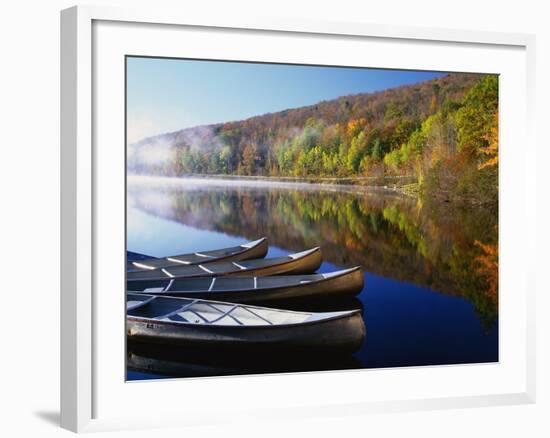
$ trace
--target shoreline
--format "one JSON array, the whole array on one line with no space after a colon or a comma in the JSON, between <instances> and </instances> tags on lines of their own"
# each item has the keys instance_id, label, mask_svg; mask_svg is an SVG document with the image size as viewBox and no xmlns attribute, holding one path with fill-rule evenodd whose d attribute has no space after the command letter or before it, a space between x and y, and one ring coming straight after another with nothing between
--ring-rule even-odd
<instances>
[{"instance_id":1,"label":"shoreline","mask_svg":"<svg viewBox=\"0 0 550 438\"><path fill-rule=\"evenodd\" d=\"M166 183L179 183L183 181L210 184L222 181L232 184L247 185L271 185L275 184L281 187L321 188L326 189L347 189L355 191L369 191L403 195L409 197L417 197L417 192L410 186L417 186L416 182L411 182L415 177L405 176L364 177L287 177L237 175L218 175L190 174L174 176L149 175L144 174L127 174L128 181L156 181Z\"/></svg>"}]
</instances>

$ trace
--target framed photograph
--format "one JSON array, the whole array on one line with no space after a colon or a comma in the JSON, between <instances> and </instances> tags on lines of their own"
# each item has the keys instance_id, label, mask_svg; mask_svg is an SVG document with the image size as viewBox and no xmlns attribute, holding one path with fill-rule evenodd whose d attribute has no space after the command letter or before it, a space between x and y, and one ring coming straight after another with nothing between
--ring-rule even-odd
<instances>
[{"instance_id":1,"label":"framed photograph","mask_svg":"<svg viewBox=\"0 0 550 438\"><path fill-rule=\"evenodd\" d=\"M62 155L62 427L77 431L201 424L257 416L303 416L534 402L534 314L531 282L535 223L533 114L534 36L351 24L263 20L228 22L207 17L76 6L61 13Z\"/></svg>"}]
</instances>

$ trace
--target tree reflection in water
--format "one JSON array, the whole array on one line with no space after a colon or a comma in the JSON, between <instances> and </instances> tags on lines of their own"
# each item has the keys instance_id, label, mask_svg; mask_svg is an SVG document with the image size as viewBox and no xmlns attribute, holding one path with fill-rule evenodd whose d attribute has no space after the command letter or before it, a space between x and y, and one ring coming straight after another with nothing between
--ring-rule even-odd
<instances>
[{"instance_id":1,"label":"tree reflection in water","mask_svg":"<svg viewBox=\"0 0 550 438\"><path fill-rule=\"evenodd\" d=\"M461 296L472 302L481 321L486 328L491 327L498 317L498 209L477 208L417 200L388 192L343 187L295 186L282 187L263 184L194 184L128 186L129 202L135 207L152 215L171 220L200 229L219 231L231 235L254 239L260 236L267 236L272 244L290 251L299 251L309 247L321 246L325 260L339 266L360 265L366 271L379 275L420 285L445 294Z\"/></svg>"}]
</instances>

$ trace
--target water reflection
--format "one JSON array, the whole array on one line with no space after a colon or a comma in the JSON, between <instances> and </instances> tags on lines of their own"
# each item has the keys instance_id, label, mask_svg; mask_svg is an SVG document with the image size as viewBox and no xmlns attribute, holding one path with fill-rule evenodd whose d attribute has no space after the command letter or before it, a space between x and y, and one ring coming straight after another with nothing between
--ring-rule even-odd
<instances>
[{"instance_id":1,"label":"water reflection","mask_svg":"<svg viewBox=\"0 0 550 438\"><path fill-rule=\"evenodd\" d=\"M130 373L139 373L152 374L157 377L196 377L269 373L353 369L362 368L361 362L352 356L334 356L330 357L310 354L302 355L294 353L290 354L236 355L230 352L218 351L215 355L198 351L172 348L160 345L136 343L128 343L127 356L127 366Z\"/></svg>"},{"instance_id":2,"label":"water reflection","mask_svg":"<svg viewBox=\"0 0 550 438\"><path fill-rule=\"evenodd\" d=\"M195 229L216 231L232 236L243 236L251 239L268 235L271 244L294 252L320 245L325 260L336 266L360 265L369 273L421 286L443 294L463 297L472 303L480 321L487 331L493 326L498 317L498 258L497 211L476 207L462 208L449 204L424 203L395 194L345 187L340 188L294 185L271 186L253 182L241 183L184 181L172 184L129 184L128 189L128 205L157 217L170 220Z\"/></svg>"}]
</instances>

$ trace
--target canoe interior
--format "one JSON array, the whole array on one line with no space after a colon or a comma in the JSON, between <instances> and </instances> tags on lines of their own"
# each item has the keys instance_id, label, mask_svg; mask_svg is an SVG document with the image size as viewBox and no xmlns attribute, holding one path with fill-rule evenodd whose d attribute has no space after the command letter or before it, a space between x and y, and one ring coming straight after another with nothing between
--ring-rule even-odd
<instances>
[{"instance_id":1,"label":"canoe interior","mask_svg":"<svg viewBox=\"0 0 550 438\"><path fill-rule=\"evenodd\" d=\"M190 324L229 326L252 326L293 325L308 322L313 322L328 318L337 317L350 312L346 311L318 313L291 311L239 304L194 299L162 297L140 294L127 293L127 315L136 317L152 319L157 321Z\"/></svg>"}]
</instances>

